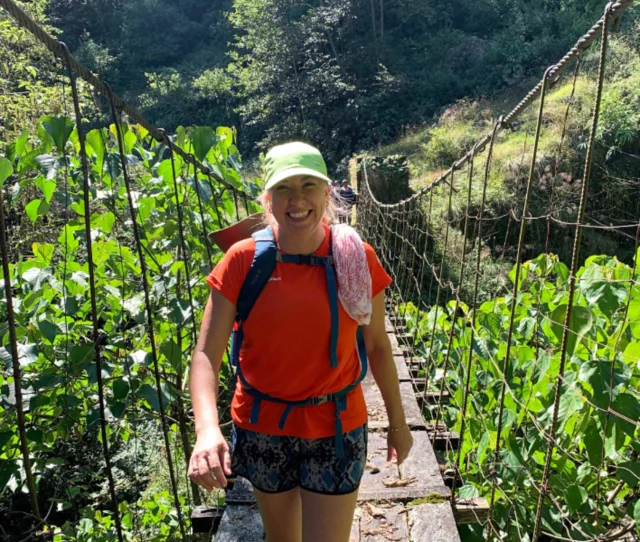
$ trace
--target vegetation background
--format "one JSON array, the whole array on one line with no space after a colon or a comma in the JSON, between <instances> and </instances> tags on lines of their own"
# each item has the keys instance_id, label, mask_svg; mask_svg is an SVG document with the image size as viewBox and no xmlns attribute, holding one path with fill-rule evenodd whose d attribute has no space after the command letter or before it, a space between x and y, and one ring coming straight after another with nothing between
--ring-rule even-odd
<instances>
[{"instance_id":1,"label":"vegetation background","mask_svg":"<svg viewBox=\"0 0 640 542\"><path fill-rule=\"evenodd\" d=\"M408 155L413 189L426 185L539 80L545 67L559 59L604 11L604 0L321 0L180 0L34 0L18 3L50 32L66 42L76 56L157 125L189 142L182 126L234 126L237 132L227 137L225 130L212 153L224 153L225 178L240 185L240 148L246 172L257 168L259 154L274 143L301 138L324 150L333 177L346 176L346 159L357 152ZM63 152L74 144L72 134L44 119L70 114L70 92L62 69L44 47L0 11L0 155L26 163L29 152L50 154L59 160L24 171L16 189L3 188L20 214L25 207L29 220L13 216L12 259L31 258L32 244L64 246L58 239L66 202L51 191L49 181L63 175L50 164L68 165L70 178L80 179L77 155L68 161ZM65 486L51 517L57 525L73 525L61 540L112 540L113 522L106 512L108 497L96 429L58 438L43 425L45 435L30 434L41 441L42 492ZM614 177L640 179L637 151L640 138L640 11L637 5L626 13L612 50L611 85L604 101L598 151L607 165L607 183ZM177 526L163 456L156 445L161 439L154 416L143 416L136 429L135 451L124 438L114 444L119 497L134 504L121 511L151 539L161 540ZM155 187L157 171L167 161L159 149L148 146L143 133L131 128L132 153L157 202L148 202L149 223L161 247L166 218L175 216L169 179ZM490 300L507 286L516 240L502 223L487 258L480 296ZM487 213L499 217L522 197L521 171L506 166L495 171ZM10 461L0 453L0 518L6 511L29 510L28 499ZM617 210L638 218L638 185L609 183L598 218L611 218ZM524 135L531 123L526 121L502 138L496 150L505 165L520 160ZM592 86L580 79L582 107L572 118L568 136L579 149L588 119ZM609 253L630 264L634 254L604 233L586 239L586 254ZM146 415L154 412L153 396L139 381L129 394L120 383L110 398L119 403L144 404ZM90 424L96 420L95 405L88 407L96 379L78 365L77 388L87 387L87 402L78 407L78 418ZM84 86L80 97L91 128L103 127L110 121L96 98ZM46 249L21 270L35 279L24 286L32 296L35 323L38 276L34 271L57 261ZM178 254L177 243L160 249L166 257L158 268L173 284L182 269L173 265ZM561 118L570 82L559 87L549 99L550 121ZM568 172L559 204L569 215L575 211L576 189ZM541 161L551 161L559 134L551 129L541 144ZM61 339L32 325L31 331L59 355ZM96 227L109 251L117 250L109 237L114 226L97 217ZM178 295L168 323L179 328L188 318ZM16 428L0 426L0 452L9 448ZM113 310L121 320L141 318L141 305L120 312L114 303ZM148 371L148 358L130 359L132 371ZM194 255L202 255L199 271L206 274L203 246L194 240ZM113 132L104 155L117 158ZM30 521L13 516L8 524L19 530ZM130 329L141 345L145 338L142 324ZM233 219L233 203L227 193L225 214ZM105 272L104 280L125 279L114 270ZM546 201L544 183L536 188L536 198ZM558 236L554 250L560 254L567 240ZM541 252L542 238L530 250L532 256ZM39 359L33 358L32 372L39 375ZM130 294L139 293L141 284L132 282ZM9 365L5 355L2 373L9 376ZM175 367L167 372L172 379L181 373ZM53 387L45 391L55 400L57 390ZM2 399L0 407L10 409L10 401ZM116 371L111 384L125 377ZM581 153L568 162L580 164ZM0 379L3 390L11 383ZM158 292L158 306L165 302Z\"/></svg>"}]
</instances>

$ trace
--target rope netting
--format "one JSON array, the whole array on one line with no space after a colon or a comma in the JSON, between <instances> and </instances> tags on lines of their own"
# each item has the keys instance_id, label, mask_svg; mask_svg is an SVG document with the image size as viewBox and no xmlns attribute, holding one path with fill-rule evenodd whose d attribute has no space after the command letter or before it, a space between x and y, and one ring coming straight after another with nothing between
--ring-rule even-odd
<instances>
[{"instance_id":1,"label":"rope netting","mask_svg":"<svg viewBox=\"0 0 640 542\"><path fill-rule=\"evenodd\" d=\"M2 316L0 431L0 486L16 495L29 493L30 509L14 497L15 508L6 511L1 534L20 540L56 534L59 540L185 539L189 532L189 510L206 498L188 479L186 467L191 454L191 413L187 398L188 362L197 338L197 325L211 290L204 279L221 254L207 235L259 210L254 200L256 186L240 179L241 162L232 128L180 128L174 136L154 127L100 81L11 1L2 0L0 4L54 53L59 64L57 83L66 97L62 113L41 118L32 134L26 129L16 141L4 142L5 158L0 159L0 243L3 275ZM223 385L221 405L230 403ZM86 445L86 457L77 457ZM91 489L91 498L81 496Z\"/></svg>"},{"instance_id":2,"label":"rope netting","mask_svg":"<svg viewBox=\"0 0 640 542\"><path fill-rule=\"evenodd\" d=\"M611 124L611 106L619 81L607 64L625 65L616 42L610 47L609 28L630 2L609 3L603 17L560 63L550 67L534 90L512 112L493 123L493 129L441 176L398 204L382 204L365 157L360 160L358 226L364 238L372 244L394 280L391 295L392 318L433 440L447 443L441 460L454 475L454 501L461 506L488 501L490 518L465 532L489 540L561 540L582 541L634 539L640 508L640 439L640 251L640 155L623 146L612 149L606 136ZM598 39L600 51L588 49Z\"/></svg>"}]
</instances>

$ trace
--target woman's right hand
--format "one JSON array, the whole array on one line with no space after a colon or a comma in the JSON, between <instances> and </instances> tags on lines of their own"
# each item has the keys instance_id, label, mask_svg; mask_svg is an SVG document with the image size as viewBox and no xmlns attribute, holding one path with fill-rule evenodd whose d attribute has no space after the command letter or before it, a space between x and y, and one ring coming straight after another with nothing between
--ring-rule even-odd
<instances>
[{"instance_id":1,"label":"woman's right hand","mask_svg":"<svg viewBox=\"0 0 640 542\"><path fill-rule=\"evenodd\" d=\"M197 438L194 450L190 459L188 473L191 480L208 491L212 491L215 488L222 488L226 487L227 483L226 475L231 475L231 461L229 447L218 427L204 431L199 432Z\"/></svg>"}]
</instances>

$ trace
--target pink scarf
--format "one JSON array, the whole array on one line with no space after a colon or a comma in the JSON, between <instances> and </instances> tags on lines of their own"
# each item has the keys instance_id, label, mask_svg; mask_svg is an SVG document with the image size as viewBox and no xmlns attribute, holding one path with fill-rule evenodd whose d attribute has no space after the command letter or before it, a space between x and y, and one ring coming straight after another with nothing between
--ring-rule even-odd
<instances>
[{"instance_id":1,"label":"pink scarf","mask_svg":"<svg viewBox=\"0 0 640 542\"><path fill-rule=\"evenodd\" d=\"M332 247L338 283L338 296L345 310L351 318L357 321L359 325L369 325L372 311L372 283L366 255L362 240L355 229L345 224L332 225Z\"/></svg>"}]
</instances>

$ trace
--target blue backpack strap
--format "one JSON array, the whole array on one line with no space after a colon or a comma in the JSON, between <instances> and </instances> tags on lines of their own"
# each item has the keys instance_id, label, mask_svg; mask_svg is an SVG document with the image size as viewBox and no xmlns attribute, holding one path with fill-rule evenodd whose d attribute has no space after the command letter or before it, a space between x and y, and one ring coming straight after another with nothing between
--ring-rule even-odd
<instances>
[{"instance_id":1,"label":"blue backpack strap","mask_svg":"<svg viewBox=\"0 0 640 542\"><path fill-rule=\"evenodd\" d=\"M237 315L236 320L240 323L245 321L248 317L254 305L275 269L278 251L272 229L270 226L257 232L252 235L256 243L256 247L252 263L239 294L237 306Z\"/></svg>"},{"instance_id":2,"label":"blue backpack strap","mask_svg":"<svg viewBox=\"0 0 640 542\"><path fill-rule=\"evenodd\" d=\"M231 389L235 390L236 381L238 377L246 387L250 387L243 377L239 361L240 352L244 338L243 323L248 317L254 305L275 269L276 263L276 257L278 252L272 228L268 227L258 231L252 235L256 243L256 247L253 260L242 287L238 298L236 319L237 327L232 333L231 348L231 364L235 371ZM254 397L250 423L257 423L261 400L261 397Z\"/></svg>"},{"instance_id":3,"label":"blue backpack strap","mask_svg":"<svg viewBox=\"0 0 640 542\"><path fill-rule=\"evenodd\" d=\"M325 264L330 307L331 317L330 346L330 359L332 368L337 368L338 364L337 355L337 347L339 331L338 289L333 259L332 238L332 228L329 231L329 256Z\"/></svg>"}]
</instances>

